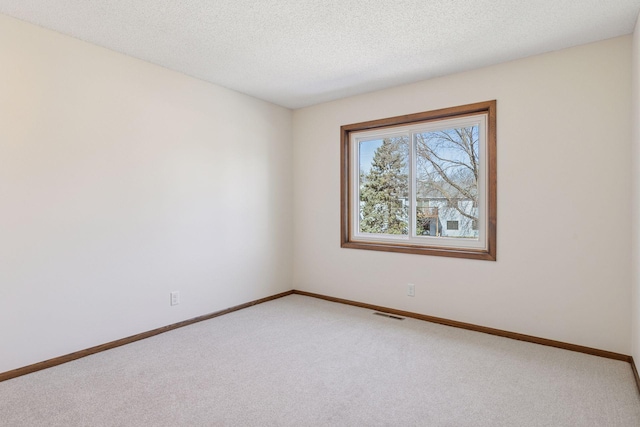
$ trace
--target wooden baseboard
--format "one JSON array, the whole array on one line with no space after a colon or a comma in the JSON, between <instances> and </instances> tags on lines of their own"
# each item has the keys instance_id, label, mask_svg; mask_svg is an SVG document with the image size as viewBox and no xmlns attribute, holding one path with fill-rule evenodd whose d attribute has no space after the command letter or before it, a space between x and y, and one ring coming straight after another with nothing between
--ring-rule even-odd
<instances>
[{"instance_id":1,"label":"wooden baseboard","mask_svg":"<svg viewBox=\"0 0 640 427\"><path fill-rule=\"evenodd\" d=\"M498 336L544 345L577 352L598 356L630 363L635 379L638 391L640 394L640 376L632 356L622 354L548 339L522 334L497 329L431 316L410 312L364 303L307 292L294 289L293 294L295 294L317 298L333 302L345 304L399 316L413 318L440 324Z\"/></svg>"},{"instance_id":2,"label":"wooden baseboard","mask_svg":"<svg viewBox=\"0 0 640 427\"><path fill-rule=\"evenodd\" d=\"M110 342L44 361L9 371L0 373L0 382L45 369L97 353L124 345L192 324L210 319L255 305L286 296L292 294L294 291L287 291L278 294L225 309L155 329Z\"/></svg>"},{"instance_id":3,"label":"wooden baseboard","mask_svg":"<svg viewBox=\"0 0 640 427\"><path fill-rule=\"evenodd\" d=\"M296 294L359 307L405 317L413 318L430 322L469 330L538 344L579 352L602 357L628 362L632 361L631 356L603 350L538 337L492 328L436 317L364 303L302 291L294 290L293 293Z\"/></svg>"},{"instance_id":4,"label":"wooden baseboard","mask_svg":"<svg viewBox=\"0 0 640 427\"><path fill-rule=\"evenodd\" d=\"M630 362L632 370L633 371L636 382L637 387L640 394L640 376L637 369L634 359L630 355Z\"/></svg>"},{"instance_id":5,"label":"wooden baseboard","mask_svg":"<svg viewBox=\"0 0 640 427\"><path fill-rule=\"evenodd\" d=\"M9 371L0 373L0 382L52 367L84 357L150 337L179 328L226 314L279 298L294 294L317 298L329 301L416 319L498 336L559 348L622 361L630 363L638 388L640 393L640 378L633 357L626 355L573 344L522 334L436 317L364 303L297 290L292 290L204 315L124 338L58 357Z\"/></svg>"}]
</instances>

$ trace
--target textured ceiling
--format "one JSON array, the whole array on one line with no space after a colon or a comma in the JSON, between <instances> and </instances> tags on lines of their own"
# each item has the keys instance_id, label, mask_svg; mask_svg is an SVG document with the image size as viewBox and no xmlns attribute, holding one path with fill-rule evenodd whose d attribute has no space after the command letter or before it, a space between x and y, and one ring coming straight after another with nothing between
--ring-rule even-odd
<instances>
[{"instance_id":1,"label":"textured ceiling","mask_svg":"<svg viewBox=\"0 0 640 427\"><path fill-rule=\"evenodd\" d=\"M640 8L639 0L270 0L0 0L0 12L32 23L290 108L297 108L360 93L385 88L631 33Z\"/></svg>"}]
</instances>

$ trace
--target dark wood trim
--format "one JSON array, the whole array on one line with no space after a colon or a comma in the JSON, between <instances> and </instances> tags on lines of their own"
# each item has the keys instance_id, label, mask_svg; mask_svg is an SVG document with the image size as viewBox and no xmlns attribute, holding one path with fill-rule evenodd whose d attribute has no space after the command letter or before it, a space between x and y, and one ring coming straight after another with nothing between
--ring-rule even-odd
<instances>
[{"instance_id":1,"label":"dark wood trim","mask_svg":"<svg viewBox=\"0 0 640 427\"><path fill-rule=\"evenodd\" d=\"M457 248L434 247L388 243L358 242L342 242L341 248L361 249L378 251L404 253L423 255L441 256L459 258L473 259L495 261L496 257L492 255L486 250L480 250ZM489 243L494 239L489 239Z\"/></svg>"},{"instance_id":2,"label":"dark wood trim","mask_svg":"<svg viewBox=\"0 0 640 427\"><path fill-rule=\"evenodd\" d=\"M632 356L628 356L630 357L630 362L631 366L636 382L637 387L640 394L640 376L637 369L635 362Z\"/></svg>"},{"instance_id":3,"label":"dark wood trim","mask_svg":"<svg viewBox=\"0 0 640 427\"><path fill-rule=\"evenodd\" d=\"M487 211L488 219L487 223L488 227L487 233L487 248L486 253L492 261L496 261L497 231L497 111L497 104L494 99L493 101L489 101L487 109L488 119L487 160L488 172L487 181L488 189Z\"/></svg>"},{"instance_id":4,"label":"dark wood trim","mask_svg":"<svg viewBox=\"0 0 640 427\"><path fill-rule=\"evenodd\" d=\"M461 258L495 261L497 252L497 140L496 119L497 100L488 101L442 109L351 124L341 126L340 135L340 242L342 248L359 249ZM469 116L475 114L487 114L487 166L488 170L487 183L487 248L480 250L476 249L452 248L441 246L431 246L393 242L388 243L359 241L352 239L353 233L351 221L351 212L352 186L350 170L352 163L350 145L350 133L374 129L382 129L390 127L415 123L435 121L449 118Z\"/></svg>"},{"instance_id":5,"label":"dark wood trim","mask_svg":"<svg viewBox=\"0 0 640 427\"><path fill-rule=\"evenodd\" d=\"M349 132L383 128L419 122L424 122L440 120L455 117L462 117L476 114L486 112L491 105L495 106L496 100L488 101L445 108L423 112L397 116L393 117L373 120L341 126L341 129Z\"/></svg>"},{"instance_id":6,"label":"dark wood trim","mask_svg":"<svg viewBox=\"0 0 640 427\"><path fill-rule=\"evenodd\" d=\"M311 297L386 313L474 331L564 349L631 363L630 364L640 393L640 378L633 357L621 354L563 342L517 333L431 316L338 298L297 290L291 290L274 295L176 323L72 353L9 371L0 373L0 382L52 367L124 345L199 322L293 294Z\"/></svg>"},{"instance_id":7,"label":"dark wood trim","mask_svg":"<svg viewBox=\"0 0 640 427\"><path fill-rule=\"evenodd\" d=\"M338 298L308 292L304 291L294 290L294 294L302 295L363 308L375 311L379 311L399 316L408 317L430 322L489 334L553 347L598 356L627 362L631 363L632 359L631 356L584 346L562 342L528 335L482 326L411 312Z\"/></svg>"},{"instance_id":8,"label":"dark wood trim","mask_svg":"<svg viewBox=\"0 0 640 427\"><path fill-rule=\"evenodd\" d=\"M351 234L351 222L349 217L351 209L349 203L352 198L349 172L351 161L351 157L349 147L349 131L345 126L341 126L340 149L340 240L341 248L345 243L349 242L349 238Z\"/></svg>"},{"instance_id":9,"label":"dark wood trim","mask_svg":"<svg viewBox=\"0 0 640 427\"><path fill-rule=\"evenodd\" d=\"M117 340L72 353L9 371L0 373L0 382L45 369L85 357L94 354L121 346L179 328L210 319L226 314L289 295L293 293L292 290L281 293L211 313L141 333Z\"/></svg>"}]
</instances>

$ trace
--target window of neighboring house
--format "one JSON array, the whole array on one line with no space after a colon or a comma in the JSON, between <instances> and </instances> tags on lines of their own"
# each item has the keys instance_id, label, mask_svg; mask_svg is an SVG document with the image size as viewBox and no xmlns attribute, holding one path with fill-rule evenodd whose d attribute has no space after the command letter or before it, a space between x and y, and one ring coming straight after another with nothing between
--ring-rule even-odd
<instances>
[{"instance_id":1,"label":"window of neighboring house","mask_svg":"<svg viewBox=\"0 0 640 427\"><path fill-rule=\"evenodd\" d=\"M480 103L342 126L341 131L341 247L490 260L496 260L496 101Z\"/></svg>"}]
</instances>

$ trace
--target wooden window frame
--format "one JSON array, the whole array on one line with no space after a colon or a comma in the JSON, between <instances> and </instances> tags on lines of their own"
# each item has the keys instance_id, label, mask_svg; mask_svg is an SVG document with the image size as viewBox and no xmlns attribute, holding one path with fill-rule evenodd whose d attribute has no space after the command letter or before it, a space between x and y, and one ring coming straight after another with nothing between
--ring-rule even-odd
<instances>
[{"instance_id":1,"label":"wooden window frame","mask_svg":"<svg viewBox=\"0 0 640 427\"><path fill-rule=\"evenodd\" d=\"M497 203L497 164L496 141L496 100L483 102L382 119L345 125L341 126L340 154L341 158L341 176L340 180L341 190L341 248L347 248L460 258L495 261L496 257ZM415 123L428 122L474 115L486 114L487 125L486 144L485 152L487 173L486 192L486 245L483 249L437 246L439 245L420 245L395 241L385 242L366 242L353 240L352 220L352 208L353 186L351 168L354 163L350 142L352 133L373 130L381 130Z\"/></svg>"}]
</instances>

